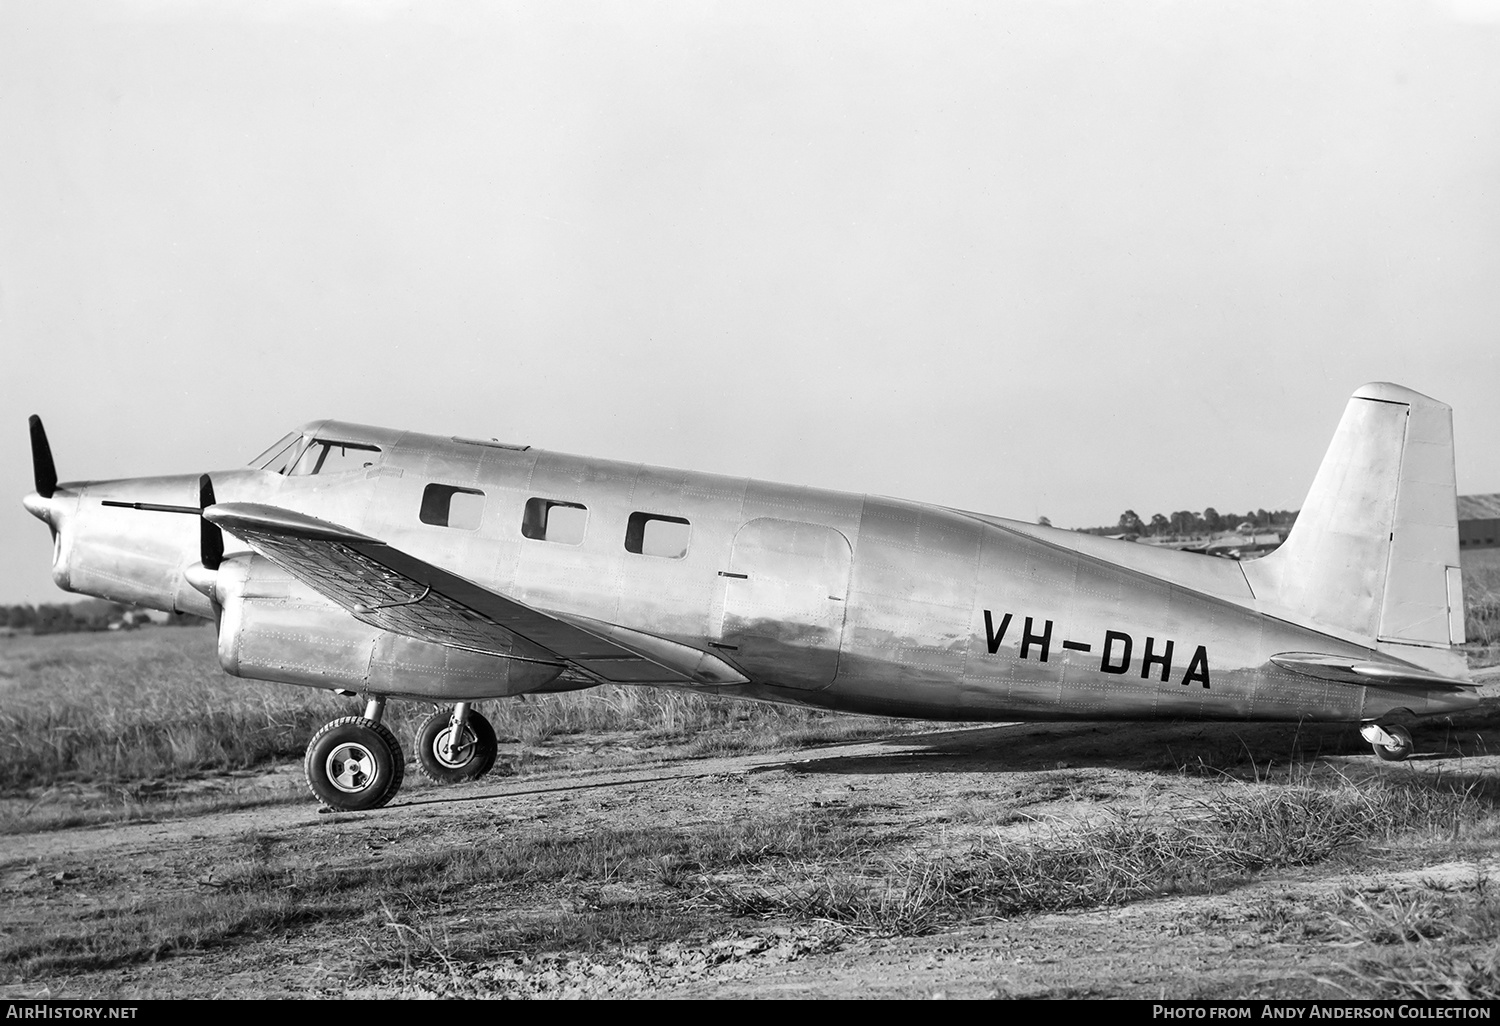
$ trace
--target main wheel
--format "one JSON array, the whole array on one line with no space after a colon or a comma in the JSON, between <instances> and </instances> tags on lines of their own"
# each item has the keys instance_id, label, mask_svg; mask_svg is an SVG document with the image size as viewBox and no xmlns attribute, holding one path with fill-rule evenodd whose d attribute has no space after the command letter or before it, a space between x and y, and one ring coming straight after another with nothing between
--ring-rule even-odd
<instances>
[{"instance_id":1,"label":"main wheel","mask_svg":"<svg viewBox=\"0 0 1500 1026\"><path fill-rule=\"evenodd\" d=\"M1414 742L1408 730L1400 725L1387 725L1382 729L1397 742L1393 747L1377 743L1372 745L1375 752L1381 760L1394 762L1406 760L1414 751Z\"/></svg>"},{"instance_id":2,"label":"main wheel","mask_svg":"<svg viewBox=\"0 0 1500 1026\"><path fill-rule=\"evenodd\" d=\"M363 717L346 717L328 723L314 736L307 749L304 765L307 781L314 794L330 808L340 811L365 811L383 806L396 795L404 775L404 759L398 742L387 727Z\"/></svg>"},{"instance_id":3,"label":"main wheel","mask_svg":"<svg viewBox=\"0 0 1500 1026\"><path fill-rule=\"evenodd\" d=\"M435 783L450 784L479 779L493 767L497 754L497 741L492 725L477 711L470 710L460 737L455 742L450 711L438 710L427 718L418 730L415 740L419 766L424 775Z\"/></svg>"}]
</instances>

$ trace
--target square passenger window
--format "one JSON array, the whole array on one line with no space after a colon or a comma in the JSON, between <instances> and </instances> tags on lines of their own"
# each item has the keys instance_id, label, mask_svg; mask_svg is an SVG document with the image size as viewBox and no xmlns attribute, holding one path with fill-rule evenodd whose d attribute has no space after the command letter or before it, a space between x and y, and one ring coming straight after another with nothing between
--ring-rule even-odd
<instances>
[{"instance_id":1,"label":"square passenger window","mask_svg":"<svg viewBox=\"0 0 1500 1026\"><path fill-rule=\"evenodd\" d=\"M419 518L423 523L474 531L479 527L484 503L484 493L478 490L438 484L428 484L424 490Z\"/></svg>"},{"instance_id":2,"label":"square passenger window","mask_svg":"<svg viewBox=\"0 0 1500 1026\"><path fill-rule=\"evenodd\" d=\"M521 533L527 538L576 545L583 541L587 518L587 507L577 503L539 498L531 498L526 504Z\"/></svg>"},{"instance_id":3,"label":"square passenger window","mask_svg":"<svg viewBox=\"0 0 1500 1026\"><path fill-rule=\"evenodd\" d=\"M629 552L668 558L680 558L686 555L691 529L689 521L683 518L665 515L636 512L629 517L625 542L625 547Z\"/></svg>"}]
</instances>

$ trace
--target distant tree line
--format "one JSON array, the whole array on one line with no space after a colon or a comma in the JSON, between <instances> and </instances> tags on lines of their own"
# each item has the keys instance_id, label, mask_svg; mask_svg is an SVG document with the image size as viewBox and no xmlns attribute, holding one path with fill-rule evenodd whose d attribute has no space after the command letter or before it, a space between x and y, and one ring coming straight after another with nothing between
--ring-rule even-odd
<instances>
[{"instance_id":1,"label":"distant tree line","mask_svg":"<svg viewBox=\"0 0 1500 1026\"><path fill-rule=\"evenodd\" d=\"M1126 510L1114 525L1084 528L1083 532L1101 535L1124 535L1154 537L1198 537L1246 528L1251 531L1265 531L1277 529L1289 529L1297 517L1297 511L1257 509L1246 514L1230 513L1222 514L1210 506L1201 512L1179 511L1169 516L1161 513L1153 514L1149 521L1143 519L1133 510Z\"/></svg>"},{"instance_id":2,"label":"distant tree line","mask_svg":"<svg viewBox=\"0 0 1500 1026\"><path fill-rule=\"evenodd\" d=\"M35 634L45 634L102 631L112 629L129 629L153 623L142 609L120 603L97 599L91 599L73 603L32 605L28 604L0 606L0 629L8 628L13 631ZM174 614L166 622L172 625L191 625L204 623L199 618Z\"/></svg>"}]
</instances>

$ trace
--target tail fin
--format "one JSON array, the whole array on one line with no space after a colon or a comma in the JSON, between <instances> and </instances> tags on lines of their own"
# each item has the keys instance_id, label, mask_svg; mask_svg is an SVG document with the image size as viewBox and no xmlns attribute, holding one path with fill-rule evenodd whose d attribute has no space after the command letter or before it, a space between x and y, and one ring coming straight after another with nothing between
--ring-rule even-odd
<instances>
[{"instance_id":1,"label":"tail fin","mask_svg":"<svg viewBox=\"0 0 1500 1026\"><path fill-rule=\"evenodd\" d=\"M1285 543L1275 553L1242 566L1262 611L1354 641L1448 675L1465 676L1463 656L1451 647L1463 642L1463 606L1459 564L1451 407L1416 392L1387 382L1363 385L1351 398L1299 516Z\"/></svg>"}]
</instances>

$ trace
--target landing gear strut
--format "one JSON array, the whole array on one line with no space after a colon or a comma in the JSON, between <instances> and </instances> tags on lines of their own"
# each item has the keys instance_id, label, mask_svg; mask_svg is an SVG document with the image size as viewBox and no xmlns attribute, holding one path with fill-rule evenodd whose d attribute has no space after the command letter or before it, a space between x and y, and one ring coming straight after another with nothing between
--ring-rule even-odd
<instances>
[{"instance_id":1,"label":"landing gear strut","mask_svg":"<svg viewBox=\"0 0 1500 1026\"><path fill-rule=\"evenodd\" d=\"M493 728L484 716L471 709L469 702L458 702L451 711L438 710L427 718L418 730L415 741L419 766L424 775L435 783L450 784L478 779L492 768L497 754L497 741Z\"/></svg>"},{"instance_id":2,"label":"landing gear strut","mask_svg":"<svg viewBox=\"0 0 1500 1026\"><path fill-rule=\"evenodd\" d=\"M1366 723L1361 728L1361 736L1371 744L1376 755L1382 760L1395 762L1407 759L1414 751L1414 744L1411 734L1405 727L1395 724Z\"/></svg>"},{"instance_id":3,"label":"landing gear strut","mask_svg":"<svg viewBox=\"0 0 1500 1026\"><path fill-rule=\"evenodd\" d=\"M404 774L404 757L395 736L381 722L385 701L382 695L368 700L364 716L342 717L327 724L317 732L307 748L304 765L307 781L314 794L330 808L339 811L363 811L381 807L389 802L399 790Z\"/></svg>"}]
</instances>

